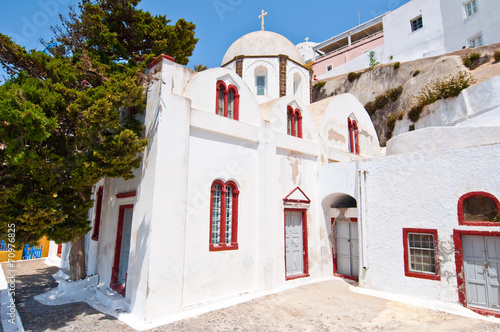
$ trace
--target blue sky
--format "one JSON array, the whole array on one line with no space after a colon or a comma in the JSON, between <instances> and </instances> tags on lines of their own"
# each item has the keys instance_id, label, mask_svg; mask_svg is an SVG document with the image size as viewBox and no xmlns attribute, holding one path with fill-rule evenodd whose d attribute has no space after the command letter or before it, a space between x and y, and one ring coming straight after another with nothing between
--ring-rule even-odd
<instances>
[{"instance_id":1,"label":"blue sky","mask_svg":"<svg viewBox=\"0 0 500 332\"><path fill-rule=\"evenodd\" d=\"M351 28L358 24L358 9L361 22L367 21L381 14L399 7L410 0L344 0L313 1L309 2L293 0L282 1L242 0L186 0L182 1L160 0L143 0L138 7L154 14L164 14L174 22L181 17L196 24L196 36L199 41L188 65L189 69L200 63L212 67L219 66L227 48L237 39L247 33L260 30L260 21L258 17L263 9L269 14L264 18L266 30L280 33L296 44L304 41L306 37L315 42L320 42ZM28 49L43 49L39 38L49 39L51 37L50 26L60 24L58 13L67 14L69 5L76 5L79 0L3 0L0 9L0 32L9 35L17 42Z\"/></svg>"}]
</instances>

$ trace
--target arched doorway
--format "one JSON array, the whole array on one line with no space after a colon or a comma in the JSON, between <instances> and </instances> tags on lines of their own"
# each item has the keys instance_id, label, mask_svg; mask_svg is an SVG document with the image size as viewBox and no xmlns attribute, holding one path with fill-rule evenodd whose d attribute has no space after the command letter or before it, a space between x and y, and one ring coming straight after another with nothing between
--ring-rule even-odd
<instances>
[{"instance_id":1,"label":"arched doorway","mask_svg":"<svg viewBox=\"0 0 500 332\"><path fill-rule=\"evenodd\" d=\"M333 271L334 275L357 281L359 274L359 247L358 224L358 216L357 203L355 198L346 194L334 194L329 197L328 213L331 221L331 241L333 264Z\"/></svg>"}]
</instances>

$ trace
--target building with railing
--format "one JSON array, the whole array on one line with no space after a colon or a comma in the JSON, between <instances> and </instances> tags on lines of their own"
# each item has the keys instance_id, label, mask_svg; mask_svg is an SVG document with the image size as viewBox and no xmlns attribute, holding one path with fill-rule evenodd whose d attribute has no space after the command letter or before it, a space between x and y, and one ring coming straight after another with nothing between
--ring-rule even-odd
<instances>
[{"instance_id":1,"label":"building with railing","mask_svg":"<svg viewBox=\"0 0 500 332\"><path fill-rule=\"evenodd\" d=\"M405 62L430 57L457 51L464 48L475 47L500 42L500 2L496 0L468 0L464 1L448 0L412 0L392 11L384 14L316 45L313 49L315 53L313 64L314 74L320 79L336 76L363 69L369 68L371 51L373 60L380 63Z\"/></svg>"}]
</instances>

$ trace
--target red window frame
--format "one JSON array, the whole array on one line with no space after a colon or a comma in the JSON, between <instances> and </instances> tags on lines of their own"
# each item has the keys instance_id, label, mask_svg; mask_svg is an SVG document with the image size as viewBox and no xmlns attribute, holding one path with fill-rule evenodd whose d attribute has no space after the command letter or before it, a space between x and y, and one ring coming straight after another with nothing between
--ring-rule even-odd
<instances>
[{"instance_id":1,"label":"red window frame","mask_svg":"<svg viewBox=\"0 0 500 332\"><path fill-rule=\"evenodd\" d=\"M117 229L117 233L115 243L115 248L110 286L114 290L125 298L126 286L128 276L126 275L124 284L118 283L119 270L121 251L121 247L123 227L124 219L124 213L125 209L133 209L134 205L132 204L128 204L124 205L119 205L119 213Z\"/></svg>"},{"instance_id":2,"label":"red window frame","mask_svg":"<svg viewBox=\"0 0 500 332\"><path fill-rule=\"evenodd\" d=\"M217 180L212 183L210 199L210 221L209 244L209 251L237 250L238 248L237 238L238 228L238 207L239 191L237 185L232 181L224 182L220 180ZM219 185L221 189L220 206L220 234L219 243L217 244L212 243L213 215L213 197L216 185ZM231 238L230 243L226 243L226 198L228 190L227 187L231 187L233 192L232 195L231 232Z\"/></svg>"},{"instance_id":3,"label":"red window frame","mask_svg":"<svg viewBox=\"0 0 500 332\"><path fill-rule=\"evenodd\" d=\"M348 117L349 138L349 146L350 152L359 155L359 138L357 121L353 119L349 118Z\"/></svg>"},{"instance_id":4,"label":"red window frame","mask_svg":"<svg viewBox=\"0 0 500 332\"><path fill-rule=\"evenodd\" d=\"M489 193L480 191L470 192L463 195L459 198L457 207L458 219L459 225L470 226L500 226L500 222L475 221L473 220L465 220L464 207L465 202L469 199L473 197L485 197L490 199L494 201L497 209L497 214L500 214L500 203L498 199L493 195Z\"/></svg>"},{"instance_id":5,"label":"red window frame","mask_svg":"<svg viewBox=\"0 0 500 332\"><path fill-rule=\"evenodd\" d=\"M93 233L91 237L92 240L97 241L98 241L100 227L101 219L102 204L103 194L103 188L104 187L100 186L97 193L96 206L94 224Z\"/></svg>"},{"instance_id":6,"label":"red window frame","mask_svg":"<svg viewBox=\"0 0 500 332\"><path fill-rule=\"evenodd\" d=\"M218 80L216 87L216 104L215 113L222 116L229 118L228 109L229 102L228 99L229 91L232 91L234 99L233 102L233 115L232 119L239 120L239 93L237 88L233 85L227 86L224 81ZM224 94L224 104L223 108L224 110L224 114L218 114L219 106L219 94L222 90Z\"/></svg>"},{"instance_id":7,"label":"red window frame","mask_svg":"<svg viewBox=\"0 0 500 332\"><path fill-rule=\"evenodd\" d=\"M441 280L440 271L439 257L438 250L438 236L437 229L406 228L403 228L403 237L404 259L405 276L439 281ZM434 245L435 263L436 273L426 273L411 271L410 268L409 248L408 237L408 233L414 233L426 235L433 235L434 241Z\"/></svg>"},{"instance_id":8,"label":"red window frame","mask_svg":"<svg viewBox=\"0 0 500 332\"><path fill-rule=\"evenodd\" d=\"M287 108L287 134L293 136L300 138L302 138L302 117L301 112L297 107L294 111L293 107L289 106Z\"/></svg>"}]
</instances>

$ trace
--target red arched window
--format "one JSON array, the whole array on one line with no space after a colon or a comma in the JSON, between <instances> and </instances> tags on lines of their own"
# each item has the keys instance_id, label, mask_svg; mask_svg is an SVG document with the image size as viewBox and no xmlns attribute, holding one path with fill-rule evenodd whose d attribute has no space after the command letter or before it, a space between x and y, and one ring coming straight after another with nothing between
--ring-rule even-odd
<instances>
[{"instance_id":1,"label":"red arched window","mask_svg":"<svg viewBox=\"0 0 500 332\"><path fill-rule=\"evenodd\" d=\"M97 193L96 202L95 215L93 233L91 239L97 241L98 241L100 227L101 217L102 204L103 194L103 188L104 187L100 186Z\"/></svg>"},{"instance_id":2,"label":"red arched window","mask_svg":"<svg viewBox=\"0 0 500 332\"><path fill-rule=\"evenodd\" d=\"M233 85L226 86L226 84L222 81L217 81L216 98L216 114L229 118L237 120L239 119L239 96L238 89Z\"/></svg>"},{"instance_id":3,"label":"red arched window","mask_svg":"<svg viewBox=\"0 0 500 332\"><path fill-rule=\"evenodd\" d=\"M458 217L459 225L480 226L500 226L499 218L500 206L499 200L492 194L485 192L470 192L460 197L458 203Z\"/></svg>"},{"instance_id":4,"label":"red arched window","mask_svg":"<svg viewBox=\"0 0 500 332\"><path fill-rule=\"evenodd\" d=\"M302 116L300 111L298 108L294 110L291 106L287 106L287 134L293 136L297 137L302 138Z\"/></svg>"},{"instance_id":5,"label":"red arched window","mask_svg":"<svg viewBox=\"0 0 500 332\"><path fill-rule=\"evenodd\" d=\"M349 138L349 151L352 153L359 155L359 145L358 128L357 123L355 119L348 118Z\"/></svg>"},{"instance_id":6,"label":"red arched window","mask_svg":"<svg viewBox=\"0 0 500 332\"><path fill-rule=\"evenodd\" d=\"M211 189L211 204L210 227L210 236L209 251L234 250L238 249L237 237L238 225L238 201L239 191L236 184L230 180L226 183L220 180L217 180L213 182Z\"/></svg>"}]
</instances>

